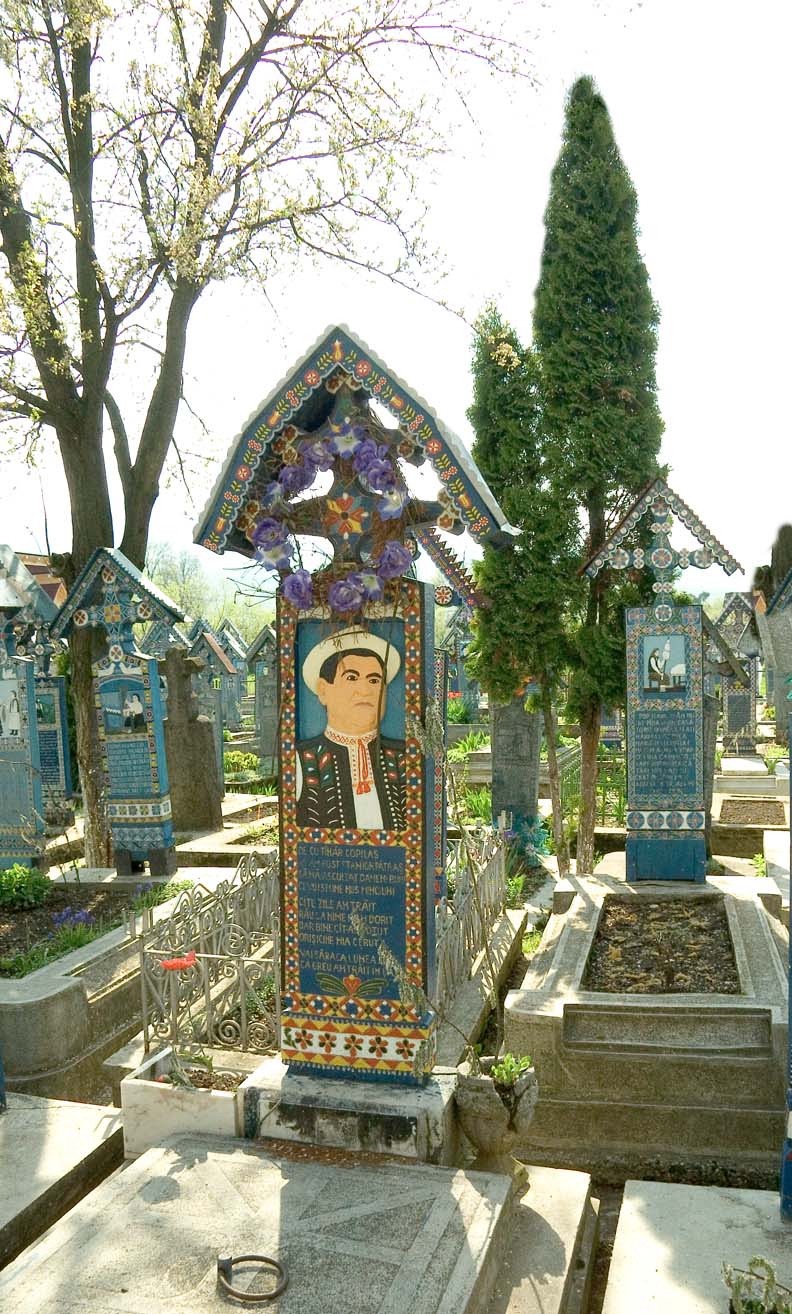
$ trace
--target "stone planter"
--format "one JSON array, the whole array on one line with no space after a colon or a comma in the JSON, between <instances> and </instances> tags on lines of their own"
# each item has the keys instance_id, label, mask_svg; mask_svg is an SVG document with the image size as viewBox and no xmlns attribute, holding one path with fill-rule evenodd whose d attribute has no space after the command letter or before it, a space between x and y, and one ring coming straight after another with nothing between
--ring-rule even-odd
<instances>
[{"instance_id":1,"label":"stone planter","mask_svg":"<svg viewBox=\"0 0 792 1314\"><path fill-rule=\"evenodd\" d=\"M509 1151L525 1136L532 1119L538 1096L537 1078L533 1068L527 1069L511 1087L498 1086L484 1070L478 1075L471 1075L470 1066L467 1062L457 1068L456 1106L461 1129L476 1151L476 1158L471 1168L476 1171L502 1172L511 1176L518 1164ZM484 1059L483 1066L491 1065L494 1060Z\"/></svg>"},{"instance_id":2,"label":"stone planter","mask_svg":"<svg viewBox=\"0 0 792 1314\"><path fill-rule=\"evenodd\" d=\"M120 1082L125 1159L135 1158L151 1147L159 1145L165 1137L181 1133L215 1135L234 1137L241 1136L241 1119L237 1092L185 1088L154 1079L171 1071L172 1051L169 1047L151 1056L134 1072Z\"/></svg>"}]
</instances>

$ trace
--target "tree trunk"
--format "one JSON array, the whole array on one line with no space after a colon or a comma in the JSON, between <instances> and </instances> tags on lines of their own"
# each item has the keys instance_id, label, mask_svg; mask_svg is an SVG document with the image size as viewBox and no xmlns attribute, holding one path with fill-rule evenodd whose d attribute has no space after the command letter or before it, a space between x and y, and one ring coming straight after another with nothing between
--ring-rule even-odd
<instances>
[{"instance_id":1,"label":"tree trunk","mask_svg":"<svg viewBox=\"0 0 792 1314\"><path fill-rule=\"evenodd\" d=\"M589 874L593 873L596 812L596 789L598 774L598 749L600 736L601 704L598 700L586 708L580 722L581 740L581 805L577 841L577 859L576 870L578 874Z\"/></svg>"},{"instance_id":2,"label":"tree trunk","mask_svg":"<svg viewBox=\"0 0 792 1314\"><path fill-rule=\"evenodd\" d=\"M86 868L112 866L112 847L104 804L104 787L101 758L98 737L91 663L104 646L102 637L93 631L74 629L70 639L71 671L71 689L75 718L78 763L84 810L84 852Z\"/></svg>"},{"instance_id":3,"label":"tree trunk","mask_svg":"<svg viewBox=\"0 0 792 1314\"><path fill-rule=\"evenodd\" d=\"M98 738L91 663L105 651L104 633L96 631L74 629L69 641L70 655L71 695L74 709L78 765L83 803L85 863L87 867L106 867L112 864L112 850L105 812L101 757ZM113 545L113 524L102 445L101 414L94 426L78 438L70 434L58 434L65 474L70 493L73 537L72 553L63 560L63 574L69 589L97 547Z\"/></svg>"},{"instance_id":4,"label":"tree trunk","mask_svg":"<svg viewBox=\"0 0 792 1314\"><path fill-rule=\"evenodd\" d=\"M559 877L567 877L570 868L568 843L565 836L563 823L559 766L556 746L557 720L549 687L540 679L540 691L546 741L553 824L554 845L557 859Z\"/></svg>"}]
</instances>

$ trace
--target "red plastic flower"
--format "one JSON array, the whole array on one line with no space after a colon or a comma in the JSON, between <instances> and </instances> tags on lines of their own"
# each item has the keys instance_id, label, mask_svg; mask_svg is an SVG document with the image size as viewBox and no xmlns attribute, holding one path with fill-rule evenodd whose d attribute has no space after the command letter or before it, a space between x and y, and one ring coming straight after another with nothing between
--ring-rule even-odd
<instances>
[{"instance_id":1,"label":"red plastic flower","mask_svg":"<svg viewBox=\"0 0 792 1314\"><path fill-rule=\"evenodd\" d=\"M196 961L196 952L192 950L182 956L170 959L162 960L161 965L165 971L177 971L189 968L195 965Z\"/></svg>"}]
</instances>

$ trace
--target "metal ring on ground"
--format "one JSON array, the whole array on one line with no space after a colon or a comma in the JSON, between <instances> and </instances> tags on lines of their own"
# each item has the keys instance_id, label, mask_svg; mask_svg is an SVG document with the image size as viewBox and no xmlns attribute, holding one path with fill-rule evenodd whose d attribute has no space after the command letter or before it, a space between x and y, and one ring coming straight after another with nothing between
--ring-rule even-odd
<instances>
[{"instance_id":1,"label":"metal ring on ground","mask_svg":"<svg viewBox=\"0 0 792 1314\"><path fill-rule=\"evenodd\" d=\"M218 1284L231 1296L237 1300L250 1303L263 1303L272 1301L282 1294L288 1286L288 1277L284 1266L275 1259L261 1255L245 1255L235 1257L225 1255L218 1256L217 1265ZM279 1282L271 1292L263 1293L255 1293L242 1291L234 1287L231 1281L233 1267L244 1263L254 1263L271 1268L280 1276Z\"/></svg>"}]
</instances>

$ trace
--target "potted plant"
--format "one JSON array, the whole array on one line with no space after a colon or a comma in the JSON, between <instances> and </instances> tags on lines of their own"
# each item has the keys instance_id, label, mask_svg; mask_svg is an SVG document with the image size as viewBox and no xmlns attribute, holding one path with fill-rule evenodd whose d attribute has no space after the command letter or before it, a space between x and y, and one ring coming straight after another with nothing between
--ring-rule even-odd
<instances>
[{"instance_id":1,"label":"potted plant","mask_svg":"<svg viewBox=\"0 0 792 1314\"><path fill-rule=\"evenodd\" d=\"M511 1153L511 1149L525 1135L532 1119L538 1096L538 1085L535 1071L528 1056L517 1057L509 1052L497 1058L469 1059L457 1068L456 1106L461 1128L476 1151L476 1159L471 1166L473 1170L496 1172L524 1176L526 1170Z\"/></svg>"},{"instance_id":2,"label":"potted plant","mask_svg":"<svg viewBox=\"0 0 792 1314\"><path fill-rule=\"evenodd\" d=\"M722 1267L723 1277L730 1294L729 1314L792 1314L792 1289L778 1283L775 1268L771 1262L760 1256L755 1256L750 1259L747 1271L725 1263Z\"/></svg>"}]
</instances>

